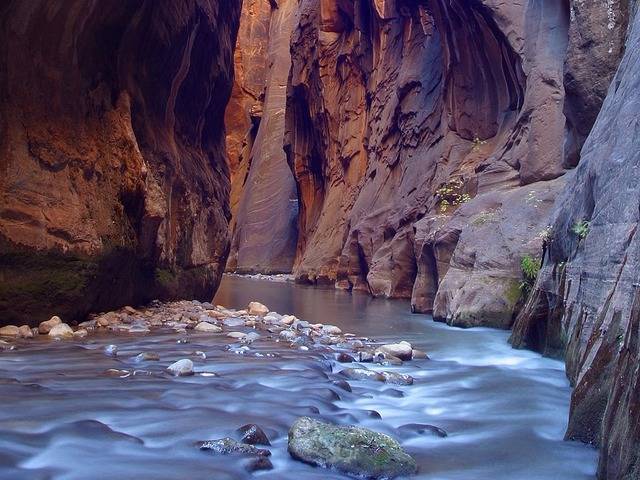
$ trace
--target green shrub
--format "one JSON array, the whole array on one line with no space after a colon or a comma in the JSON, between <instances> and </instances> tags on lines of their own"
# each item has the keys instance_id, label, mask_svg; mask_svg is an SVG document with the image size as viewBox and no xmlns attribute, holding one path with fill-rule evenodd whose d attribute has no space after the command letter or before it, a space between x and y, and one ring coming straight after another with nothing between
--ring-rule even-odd
<instances>
[{"instance_id":1,"label":"green shrub","mask_svg":"<svg viewBox=\"0 0 640 480\"><path fill-rule=\"evenodd\" d=\"M534 285L541 267L541 260L533 257L529 255L525 255L521 260L521 267L523 279L519 287L526 298L533 288Z\"/></svg>"},{"instance_id":2,"label":"green shrub","mask_svg":"<svg viewBox=\"0 0 640 480\"><path fill-rule=\"evenodd\" d=\"M579 239L583 239L588 235L590 226L590 222L585 220L580 220L575 223L572 228L572 232L576 234L579 238Z\"/></svg>"}]
</instances>

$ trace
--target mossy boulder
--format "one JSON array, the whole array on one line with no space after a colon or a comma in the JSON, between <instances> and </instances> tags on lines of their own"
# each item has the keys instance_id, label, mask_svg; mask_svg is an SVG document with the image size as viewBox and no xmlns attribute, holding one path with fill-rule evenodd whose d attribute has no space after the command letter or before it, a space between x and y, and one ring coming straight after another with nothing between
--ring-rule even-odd
<instances>
[{"instance_id":1,"label":"mossy boulder","mask_svg":"<svg viewBox=\"0 0 640 480\"><path fill-rule=\"evenodd\" d=\"M417 467L415 460L404 451L397 441L387 435L356 426L338 426L325 423L306 417L301 417L290 428L288 438L288 449L291 456L296 459L315 466L333 468L344 473L363 478L374 479L389 479L416 473Z\"/></svg>"}]
</instances>

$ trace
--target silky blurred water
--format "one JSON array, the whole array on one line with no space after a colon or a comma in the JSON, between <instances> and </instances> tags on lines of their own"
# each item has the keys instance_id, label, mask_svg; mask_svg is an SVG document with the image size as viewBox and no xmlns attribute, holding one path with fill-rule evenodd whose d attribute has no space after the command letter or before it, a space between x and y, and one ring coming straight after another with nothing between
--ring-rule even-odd
<instances>
[{"instance_id":1,"label":"silky blurred water","mask_svg":"<svg viewBox=\"0 0 640 480\"><path fill-rule=\"evenodd\" d=\"M357 424L392 435L417 459L420 471L415 478L437 480L561 480L594 478L597 453L587 445L562 441L568 415L570 391L562 363L525 351L512 350L507 343L508 333L487 329L458 330L434 322L427 316L410 314L407 302L373 299L365 295L226 276L214 302L239 309L254 299L281 313L291 313L307 321L335 324L347 331L385 341L406 340L430 354L431 360L420 360L385 369L411 374L416 380L413 386L395 386L369 381L350 381L353 391L348 393L331 383L345 365L336 363L329 353L296 350L262 336L244 355L224 350L229 341L223 334L188 334L189 343L177 343L184 335L166 332L145 336L95 336L83 341L57 342L42 340L21 343L15 351L0 352L0 479L244 479L335 479L347 477L291 460L286 450L287 429L298 416L309 415L344 424ZM194 441L226 437L246 423L259 423L271 439L273 471L246 473L242 459L212 455L193 448ZM191 358L196 366L196 376L176 378L163 374L167 365L180 358ZM450 436L442 438L397 427L413 423L433 424L446 430ZM157 352L162 360L136 363L134 356L143 351ZM139 372L122 379L103 375L110 367ZM103 347L117 343L120 352L117 359L104 354ZM203 350L208 358L202 360L192 354Z\"/></svg>"}]
</instances>

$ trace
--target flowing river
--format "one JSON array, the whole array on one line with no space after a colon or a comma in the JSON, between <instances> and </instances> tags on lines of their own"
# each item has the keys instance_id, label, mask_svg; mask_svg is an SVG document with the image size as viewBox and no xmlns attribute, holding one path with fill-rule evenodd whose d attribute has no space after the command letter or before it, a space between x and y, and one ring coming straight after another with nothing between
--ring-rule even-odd
<instances>
[{"instance_id":1,"label":"flowing river","mask_svg":"<svg viewBox=\"0 0 640 480\"><path fill-rule=\"evenodd\" d=\"M244 308L249 301L257 300L282 314L293 314L304 320L334 324L349 332L387 342L405 340L430 354L431 360L418 360L383 369L411 374L416 379L413 386L398 386L369 381L350 381L352 393L332 384L344 366L327 353L292 349L288 344L267 340L255 342L244 355L224 348L231 340L220 335L190 334L185 344L183 335L172 332L145 335L98 335L80 341L54 342L43 339L22 343L15 350L0 352L0 479L60 479L215 480L252 478L271 479L343 479L349 477L292 460L287 453L287 431L299 416L312 416L342 424L356 424L394 436L418 462L419 472L414 478L434 480L567 480L594 479L597 451L583 444L562 441L569 410L570 389L562 363L531 352L510 349L507 332L481 328L462 330L435 323L426 315L411 315L407 301L373 299L366 295L237 277L225 277L214 302L233 308ZM271 440L273 470L247 473L239 460L229 456L215 456L194 447L195 441L226 437L246 423L260 424ZM162 373L175 359L194 358L196 376L173 378ZM407 424L432 424L448 432L446 439L418 431ZM104 376L106 369L136 369L143 373L122 378ZM161 361L135 363L134 357L145 350L158 353ZM104 355L104 346L116 343L120 352L117 358ZM207 358L197 361L192 352L204 351Z\"/></svg>"}]
</instances>

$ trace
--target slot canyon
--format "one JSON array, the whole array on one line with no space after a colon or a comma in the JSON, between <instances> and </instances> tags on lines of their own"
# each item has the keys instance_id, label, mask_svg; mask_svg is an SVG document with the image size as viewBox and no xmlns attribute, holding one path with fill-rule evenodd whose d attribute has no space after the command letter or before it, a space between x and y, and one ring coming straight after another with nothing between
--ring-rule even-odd
<instances>
[{"instance_id":1,"label":"slot canyon","mask_svg":"<svg viewBox=\"0 0 640 480\"><path fill-rule=\"evenodd\" d=\"M640 42L640 17L636 0L103 0L4 0L0 5L0 387L6 412L0 414L0 477L13 479L154 478L417 478L445 480L640 480L640 242L635 239L640 214Z\"/></svg>"}]
</instances>

